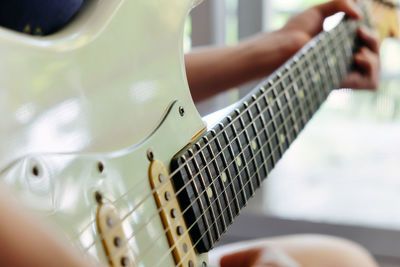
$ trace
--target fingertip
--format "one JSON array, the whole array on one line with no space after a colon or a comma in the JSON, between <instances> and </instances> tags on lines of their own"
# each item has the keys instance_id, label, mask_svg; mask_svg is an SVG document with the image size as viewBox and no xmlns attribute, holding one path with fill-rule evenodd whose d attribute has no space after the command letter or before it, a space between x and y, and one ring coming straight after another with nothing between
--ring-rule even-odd
<instances>
[{"instance_id":1,"label":"fingertip","mask_svg":"<svg viewBox=\"0 0 400 267\"><path fill-rule=\"evenodd\" d=\"M363 14L361 10L358 6L355 1L351 0L346 0L348 1L344 1L345 6L345 10L347 10L347 12L345 11L347 15L355 19L359 20L363 18Z\"/></svg>"}]
</instances>

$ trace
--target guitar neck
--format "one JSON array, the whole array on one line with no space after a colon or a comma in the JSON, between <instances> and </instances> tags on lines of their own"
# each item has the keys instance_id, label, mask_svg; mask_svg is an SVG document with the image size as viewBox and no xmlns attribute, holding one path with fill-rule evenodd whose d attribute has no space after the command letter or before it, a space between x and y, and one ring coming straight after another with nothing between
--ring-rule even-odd
<instances>
[{"instance_id":1,"label":"guitar neck","mask_svg":"<svg viewBox=\"0 0 400 267\"><path fill-rule=\"evenodd\" d=\"M314 38L309 43L257 88L252 91L228 116L188 149L172 161L171 169L176 172L174 183L179 201L192 238L199 253L209 251L245 205L303 128L327 97L333 88L338 88L351 68L358 21L344 20L330 32L323 32Z\"/></svg>"}]
</instances>

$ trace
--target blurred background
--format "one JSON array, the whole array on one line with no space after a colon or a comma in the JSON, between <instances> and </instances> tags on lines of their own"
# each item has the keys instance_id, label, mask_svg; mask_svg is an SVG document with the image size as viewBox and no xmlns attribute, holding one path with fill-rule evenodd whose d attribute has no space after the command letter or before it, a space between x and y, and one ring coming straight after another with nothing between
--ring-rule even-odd
<instances>
[{"instance_id":1,"label":"blurred background","mask_svg":"<svg viewBox=\"0 0 400 267\"><path fill-rule=\"evenodd\" d=\"M396 40L385 40L381 47L382 70L380 86L377 92L342 90L337 90L333 92L272 172L262 188L224 238L222 243L255 238L298 233L320 233L345 237L360 243L372 252L383 267L400 266L400 88L400 42ZM186 23L184 46L186 52L201 46L210 45L232 45L247 37L262 31L272 31L281 28L290 16L318 3L327 2L319 0L206 0L195 9ZM207 115L237 101L251 90L257 82L232 90L198 104L198 109L202 115Z\"/></svg>"}]
</instances>

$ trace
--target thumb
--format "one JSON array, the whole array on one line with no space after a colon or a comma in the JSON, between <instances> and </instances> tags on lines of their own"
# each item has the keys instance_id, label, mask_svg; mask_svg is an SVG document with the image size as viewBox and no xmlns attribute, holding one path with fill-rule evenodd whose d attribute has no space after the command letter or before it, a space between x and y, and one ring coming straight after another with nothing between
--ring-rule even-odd
<instances>
[{"instance_id":1,"label":"thumb","mask_svg":"<svg viewBox=\"0 0 400 267\"><path fill-rule=\"evenodd\" d=\"M251 249L237 252L230 254L225 255L221 258L220 262L220 266L223 267L254 267L257 265L254 265L258 259L261 253L261 249L259 248L255 248Z\"/></svg>"}]
</instances>

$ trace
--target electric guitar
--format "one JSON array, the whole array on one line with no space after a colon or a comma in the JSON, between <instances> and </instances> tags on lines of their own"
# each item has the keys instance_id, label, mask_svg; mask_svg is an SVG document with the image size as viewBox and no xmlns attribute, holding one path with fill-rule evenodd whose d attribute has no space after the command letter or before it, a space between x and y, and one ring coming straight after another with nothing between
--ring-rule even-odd
<instances>
[{"instance_id":1,"label":"electric guitar","mask_svg":"<svg viewBox=\"0 0 400 267\"><path fill-rule=\"evenodd\" d=\"M193 104L186 79L183 61L183 26L188 13L194 4L193 0L113 0L86 1L85 6L72 23L58 33L43 37L35 37L0 29L0 112L2 119L0 130L0 158L1 180L9 186L18 197L32 209L55 224L74 245L94 260L116 266L207 266L207 254L238 215L269 173L333 88L337 88L351 68L353 52L357 49L356 31L361 22L379 30L381 39L398 34L397 9L390 1L358 1L366 16L363 22L344 19L332 30L320 33L293 57L239 103L230 114L212 129L207 129Z\"/></svg>"}]
</instances>

